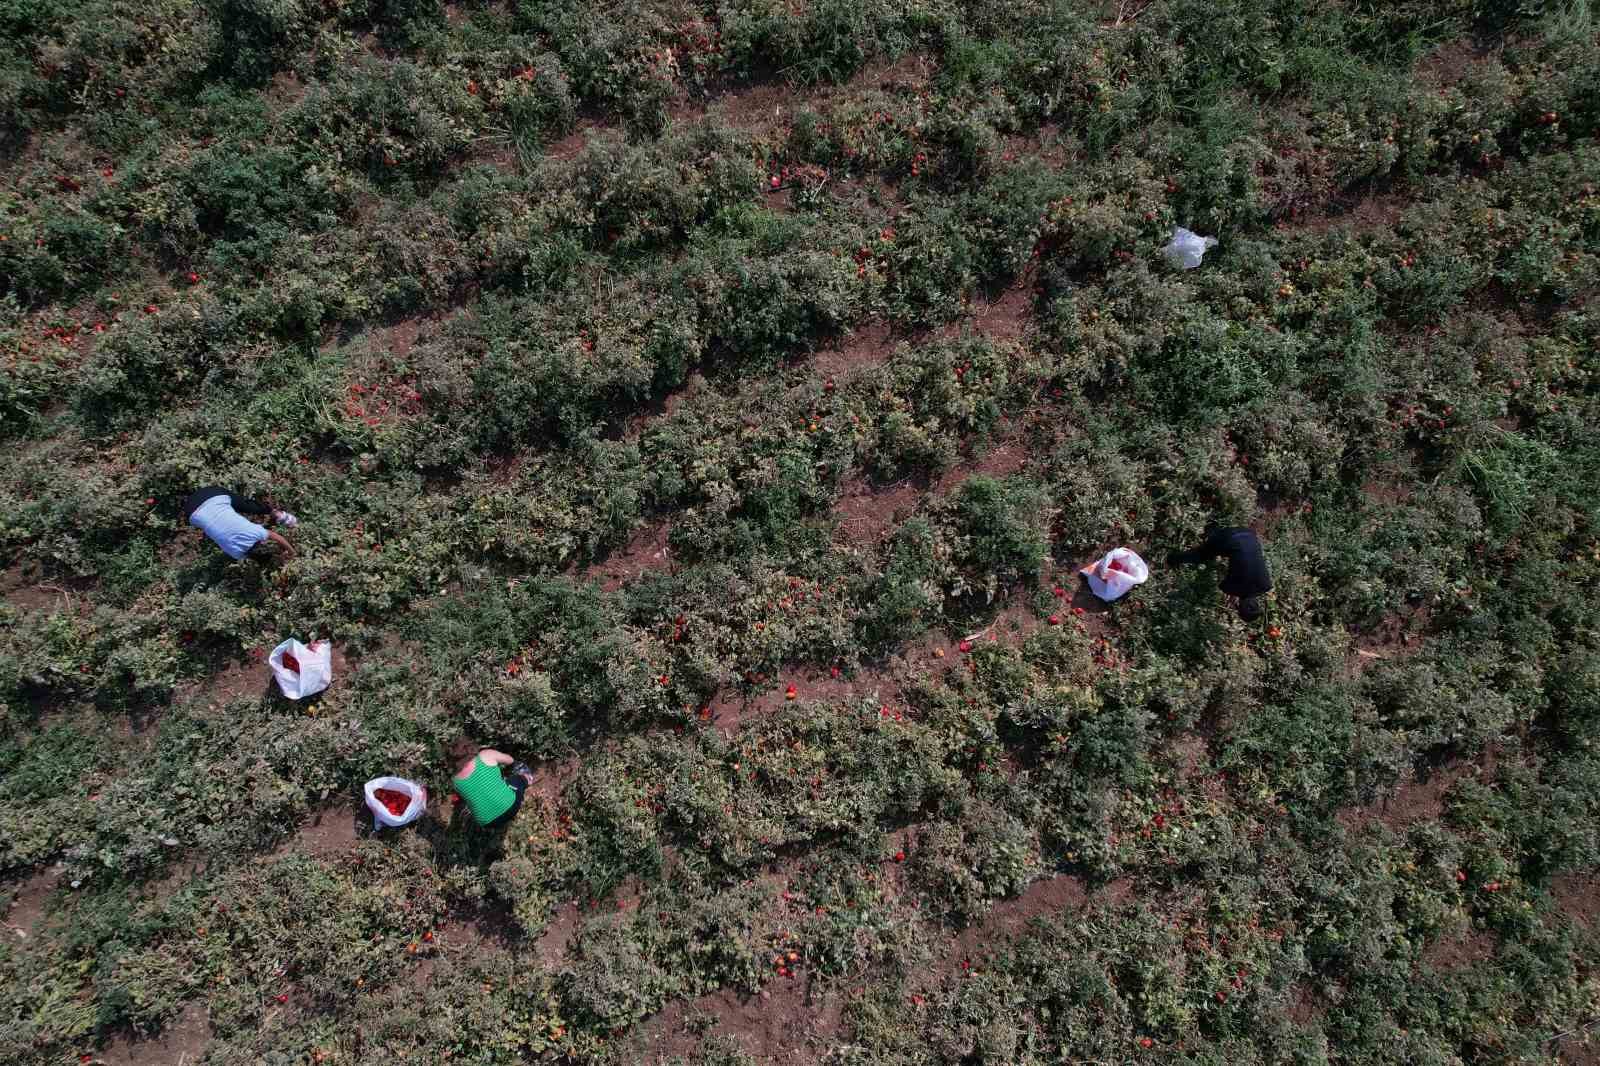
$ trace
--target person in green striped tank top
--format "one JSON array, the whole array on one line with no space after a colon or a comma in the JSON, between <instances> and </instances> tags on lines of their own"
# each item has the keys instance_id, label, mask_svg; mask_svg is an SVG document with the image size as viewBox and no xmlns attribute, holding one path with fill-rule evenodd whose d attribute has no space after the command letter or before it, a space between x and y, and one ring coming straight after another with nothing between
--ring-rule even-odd
<instances>
[{"instance_id":1,"label":"person in green striped tank top","mask_svg":"<svg viewBox=\"0 0 1600 1066\"><path fill-rule=\"evenodd\" d=\"M532 781L532 771L508 755L493 749L483 748L462 764L451 783L481 827L494 828L509 822L520 808L525 790ZM503 775L501 767L511 767L509 778Z\"/></svg>"}]
</instances>

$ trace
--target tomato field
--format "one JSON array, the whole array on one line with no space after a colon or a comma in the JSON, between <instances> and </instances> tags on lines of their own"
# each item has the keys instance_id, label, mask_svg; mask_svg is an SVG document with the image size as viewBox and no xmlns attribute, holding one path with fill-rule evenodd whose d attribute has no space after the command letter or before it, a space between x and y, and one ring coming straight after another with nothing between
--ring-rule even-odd
<instances>
[{"instance_id":1,"label":"tomato field","mask_svg":"<svg viewBox=\"0 0 1600 1066\"><path fill-rule=\"evenodd\" d=\"M471 0L0 0L0 1014L3 1063L144 1063L1499 1064L1600 1062L1600 26L1589 0ZM219 484L292 510L294 556L231 560L179 515L187 493ZM1276 588L1248 624L1218 591L1218 567L1165 565L1215 521L1260 532ZM469 740L526 761L535 778L509 824L484 831L451 799L452 749ZM333 642L333 685L297 702L273 689L266 654L287 638ZM374 831L362 785L392 773L427 787L428 812L412 826ZM1077 570L1121 545L1150 562L1149 580L1111 606L1089 594ZM1185 271L1161 254L1179 225L1218 242Z\"/></svg>"}]
</instances>

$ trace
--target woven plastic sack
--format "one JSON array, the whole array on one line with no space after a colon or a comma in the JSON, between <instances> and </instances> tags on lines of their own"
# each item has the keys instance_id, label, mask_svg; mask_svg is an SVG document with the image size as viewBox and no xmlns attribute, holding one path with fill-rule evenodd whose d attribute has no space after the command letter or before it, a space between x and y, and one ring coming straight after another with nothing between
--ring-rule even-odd
<instances>
[{"instance_id":1,"label":"woven plastic sack","mask_svg":"<svg viewBox=\"0 0 1600 1066\"><path fill-rule=\"evenodd\" d=\"M1101 599L1108 602L1117 600L1138 585L1148 580L1149 574L1148 566L1137 553L1128 548L1118 547L1093 564L1083 568L1080 572L1085 576L1092 592Z\"/></svg>"},{"instance_id":2,"label":"woven plastic sack","mask_svg":"<svg viewBox=\"0 0 1600 1066\"><path fill-rule=\"evenodd\" d=\"M269 665L283 695L292 700L314 695L326 689L332 680L331 647L327 641L315 641L309 646L290 638L274 648L269 657Z\"/></svg>"},{"instance_id":3,"label":"woven plastic sack","mask_svg":"<svg viewBox=\"0 0 1600 1066\"><path fill-rule=\"evenodd\" d=\"M1219 243L1216 237L1203 237L1184 228L1177 227L1170 242L1162 250L1169 262L1175 267L1189 271L1200 266L1204 253Z\"/></svg>"},{"instance_id":4,"label":"woven plastic sack","mask_svg":"<svg viewBox=\"0 0 1600 1066\"><path fill-rule=\"evenodd\" d=\"M427 792L425 788L406 779L390 776L383 776L366 781L364 788L365 801L375 820L375 824L390 827L400 827L411 823L421 816L427 804ZM402 814L394 815L375 794L379 788L407 794L410 798L410 803Z\"/></svg>"}]
</instances>

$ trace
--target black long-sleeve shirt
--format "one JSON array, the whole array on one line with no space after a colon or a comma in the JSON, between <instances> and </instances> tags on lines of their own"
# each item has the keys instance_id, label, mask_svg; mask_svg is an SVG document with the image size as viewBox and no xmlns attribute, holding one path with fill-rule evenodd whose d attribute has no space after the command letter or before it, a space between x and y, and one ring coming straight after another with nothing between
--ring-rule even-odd
<instances>
[{"instance_id":1,"label":"black long-sleeve shirt","mask_svg":"<svg viewBox=\"0 0 1600 1066\"><path fill-rule=\"evenodd\" d=\"M1225 527L1210 531L1202 545L1188 552L1175 553L1170 560L1177 564L1198 563L1225 556L1229 563L1228 572L1218 587L1225 593L1245 598L1261 595L1271 590L1272 584L1265 557L1259 539L1253 531L1242 527Z\"/></svg>"},{"instance_id":2,"label":"black long-sleeve shirt","mask_svg":"<svg viewBox=\"0 0 1600 1066\"><path fill-rule=\"evenodd\" d=\"M182 506L182 516L185 522L202 503L216 496L228 495L234 510L241 514L255 516L264 516L271 513L271 508L267 504L216 486L209 486L198 489L187 497Z\"/></svg>"}]
</instances>

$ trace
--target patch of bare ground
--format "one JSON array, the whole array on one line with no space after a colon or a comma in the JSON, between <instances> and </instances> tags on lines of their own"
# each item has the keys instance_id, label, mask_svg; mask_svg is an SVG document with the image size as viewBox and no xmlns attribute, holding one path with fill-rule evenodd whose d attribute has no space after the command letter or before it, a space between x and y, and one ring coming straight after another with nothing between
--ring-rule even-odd
<instances>
[{"instance_id":1,"label":"patch of bare ground","mask_svg":"<svg viewBox=\"0 0 1600 1066\"><path fill-rule=\"evenodd\" d=\"M876 366L887 360L897 342L892 326L884 320L872 319L839 338L830 346L818 351L813 358L813 365L818 373L828 378L840 377L864 367Z\"/></svg>"},{"instance_id":2,"label":"patch of bare ground","mask_svg":"<svg viewBox=\"0 0 1600 1066\"><path fill-rule=\"evenodd\" d=\"M1289 1020L1299 1026L1310 1026L1318 1024L1326 1009L1326 1005L1315 986L1306 981L1298 981L1290 991L1290 1000L1286 1013Z\"/></svg>"},{"instance_id":3,"label":"patch of bare ground","mask_svg":"<svg viewBox=\"0 0 1600 1066\"><path fill-rule=\"evenodd\" d=\"M946 495L972 476L981 475L999 478L1008 477L1020 471L1027 462L1029 452L1026 442L1016 438L1009 438L996 443L968 461L945 472L933 486L932 491L934 495Z\"/></svg>"},{"instance_id":4,"label":"patch of bare ground","mask_svg":"<svg viewBox=\"0 0 1600 1066\"><path fill-rule=\"evenodd\" d=\"M836 100L853 98L870 89L889 91L919 91L927 86L935 68L933 58L917 53L908 53L895 60L883 60L868 64L842 86L798 87L783 81L765 83L734 89L703 100L683 98L667 112L674 123L692 123L711 118L733 127L753 132L768 131L785 128L798 110L824 108Z\"/></svg>"},{"instance_id":5,"label":"patch of bare ground","mask_svg":"<svg viewBox=\"0 0 1600 1066\"><path fill-rule=\"evenodd\" d=\"M968 314L938 331L938 336L946 338L970 333L999 342L1016 342L1022 339L1032 313L1033 297L1031 286L1026 283L1020 283L1006 290L994 300L976 300L970 306Z\"/></svg>"},{"instance_id":6,"label":"patch of bare ground","mask_svg":"<svg viewBox=\"0 0 1600 1066\"><path fill-rule=\"evenodd\" d=\"M371 834L372 818L363 806L337 805L316 813L292 836L266 857L270 859L293 853L317 859L328 860L350 853L360 841Z\"/></svg>"},{"instance_id":7,"label":"patch of bare ground","mask_svg":"<svg viewBox=\"0 0 1600 1066\"><path fill-rule=\"evenodd\" d=\"M35 872L17 884L0 890L7 902L2 913L5 933L16 939L26 939L34 934L43 918L48 901L54 892L63 871L58 864Z\"/></svg>"},{"instance_id":8,"label":"patch of bare ground","mask_svg":"<svg viewBox=\"0 0 1600 1066\"><path fill-rule=\"evenodd\" d=\"M269 113L275 116L293 109L305 97L309 87L294 71L281 71L273 77L263 96Z\"/></svg>"},{"instance_id":9,"label":"patch of bare ground","mask_svg":"<svg viewBox=\"0 0 1600 1066\"><path fill-rule=\"evenodd\" d=\"M832 511L837 521L837 538L854 547L871 551L882 541L886 533L911 514L920 496L919 490L909 479L882 486L874 486L865 478L859 477L847 482Z\"/></svg>"},{"instance_id":10,"label":"patch of bare ground","mask_svg":"<svg viewBox=\"0 0 1600 1066\"><path fill-rule=\"evenodd\" d=\"M1363 484L1361 491L1366 497L1381 503L1393 505L1407 502L1412 494L1412 486L1401 483L1373 481Z\"/></svg>"},{"instance_id":11,"label":"patch of bare ground","mask_svg":"<svg viewBox=\"0 0 1600 1066\"><path fill-rule=\"evenodd\" d=\"M1570 1031L1561 1033L1547 1042L1555 1045L1558 1061L1566 1066L1600 1066L1600 1036L1596 1035L1600 1027L1600 1017L1589 1020Z\"/></svg>"},{"instance_id":12,"label":"patch of bare ground","mask_svg":"<svg viewBox=\"0 0 1600 1066\"><path fill-rule=\"evenodd\" d=\"M1457 781L1469 776L1483 778L1492 777L1498 761L1498 754L1491 747L1475 759L1455 761L1404 781L1390 794L1372 803L1343 809L1336 816L1337 820L1349 830L1356 831L1377 822L1396 832L1401 832L1414 824L1439 818L1444 813L1445 797Z\"/></svg>"},{"instance_id":13,"label":"patch of bare ground","mask_svg":"<svg viewBox=\"0 0 1600 1066\"><path fill-rule=\"evenodd\" d=\"M729 126L750 131L758 131L786 126L797 108L805 106L806 97L785 83L779 82L754 86L734 91L701 105L685 101L670 111L673 122L689 122L712 119Z\"/></svg>"},{"instance_id":14,"label":"patch of bare ground","mask_svg":"<svg viewBox=\"0 0 1600 1066\"><path fill-rule=\"evenodd\" d=\"M207 1008L201 1002L191 1002L177 1017L166 1024L158 1034L141 1038L126 1033L117 1035L93 1061L110 1066L192 1066L203 1058L212 1035Z\"/></svg>"},{"instance_id":15,"label":"patch of bare ground","mask_svg":"<svg viewBox=\"0 0 1600 1066\"><path fill-rule=\"evenodd\" d=\"M1018 938L1034 920L1048 920L1063 912L1080 910L1088 906L1107 907L1123 903L1133 895L1133 882L1125 878L1092 888L1080 878L1070 874L1056 874L1034 882L1013 898L997 902L983 919L960 932L939 960L930 966L920 987L929 987L967 965L977 966L983 956L992 954Z\"/></svg>"},{"instance_id":16,"label":"patch of bare ground","mask_svg":"<svg viewBox=\"0 0 1600 1066\"><path fill-rule=\"evenodd\" d=\"M1322 206L1321 213L1291 220L1280 220L1277 227L1321 234L1339 226L1347 226L1359 232L1393 229L1399 222L1409 201L1398 194L1372 194L1348 199L1336 197Z\"/></svg>"},{"instance_id":17,"label":"patch of bare ground","mask_svg":"<svg viewBox=\"0 0 1600 1066\"><path fill-rule=\"evenodd\" d=\"M842 991L820 989L809 976L774 979L754 995L730 988L668 1005L642 1031L635 1061L658 1063L696 1055L712 1040L734 1043L757 1062L771 1066L801 1066L823 1061L838 1038L845 1001Z\"/></svg>"},{"instance_id":18,"label":"patch of bare ground","mask_svg":"<svg viewBox=\"0 0 1600 1066\"><path fill-rule=\"evenodd\" d=\"M569 946L577 934L582 920L582 913L575 901L568 901L559 905L534 945L533 951L540 964L546 967L554 967L564 958Z\"/></svg>"},{"instance_id":19,"label":"patch of bare ground","mask_svg":"<svg viewBox=\"0 0 1600 1066\"><path fill-rule=\"evenodd\" d=\"M569 783L575 778L580 767L580 760L576 757L569 758L532 767L533 779L525 794L526 801L540 800L555 804Z\"/></svg>"},{"instance_id":20,"label":"patch of bare ground","mask_svg":"<svg viewBox=\"0 0 1600 1066\"><path fill-rule=\"evenodd\" d=\"M812 701L834 704L849 703L868 698L887 706L897 706L901 699L901 660L895 659L881 668L861 670L851 674L807 667L784 672L774 687L753 692L725 689L716 693L706 706L711 724L729 734L748 724L780 711L788 704ZM787 695L789 684L796 692L792 701Z\"/></svg>"},{"instance_id":21,"label":"patch of bare ground","mask_svg":"<svg viewBox=\"0 0 1600 1066\"><path fill-rule=\"evenodd\" d=\"M1420 82L1446 88L1459 84L1476 66L1481 65L1490 55L1492 50L1479 44L1471 38L1462 38L1441 45L1417 61L1416 73Z\"/></svg>"},{"instance_id":22,"label":"patch of bare ground","mask_svg":"<svg viewBox=\"0 0 1600 1066\"><path fill-rule=\"evenodd\" d=\"M1552 880L1551 893L1558 909L1575 923L1600 934L1600 873L1589 871L1562 873Z\"/></svg>"},{"instance_id":23,"label":"patch of bare ground","mask_svg":"<svg viewBox=\"0 0 1600 1066\"><path fill-rule=\"evenodd\" d=\"M614 592L629 581L638 579L648 573L670 571L672 563L668 542L671 527L669 522L662 521L649 524L638 530L622 550L587 568L582 575L584 580L600 580L603 592Z\"/></svg>"},{"instance_id":24,"label":"patch of bare ground","mask_svg":"<svg viewBox=\"0 0 1600 1066\"><path fill-rule=\"evenodd\" d=\"M687 401L701 393L708 385L702 373L694 372L683 386L656 399L628 418L621 433L624 440L636 441L649 426L657 420L671 417Z\"/></svg>"},{"instance_id":25,"label":"patch of bare ground","mask_svg":"<svg viewBox=\"0 0 1600 1066\"><path fill-rule=\"evenodd\" d=\"M272 682L270 668L263 662L231 663L220 671L202 680L181 685L176 689L174 702L201 702L208 708L214 708L239 699L253 698L259 700L270 693Z\"/></svg>"},{"instance_id":26,"label":"patch of bare ground","mask_svg":"<svg viewBox=\"0 0 1600 1066\"><path fill-rule=\"evenodd\" d=\"M1389 614L1372 626L1356 631L1346 666L1351 674L1358 674L1375 662L1406 657L1420 649L1430 615L1430 608L1424 604Z\"/></svg>"},{"instance_id":27,"label":"patch of bare ground","mask_svg":"<svg viewBox=\"0 0 1600 1066\"><path fill-rule=\"evenodd\" d=\"M597 130L605 129L602 124L594 120L581 120L570 133L547 146L544 154L549 158L562 161L570 160L577 157L587 145L590 135Z\"/></svg>"},{"instance_id":28,"label":"patch of bare ground","mask_svg":"<svg viewBox=\"0 0 1600 1066\"><path fill-rule=\"evenodd\" d=\"M23 612L40 611L69 612L83 605L85 592L95 584L92 579L64 579L54 582L36 582L29 577L21 564L15 564L0 573L0 599L7 605Z\"/></svg>"},{"instance_id":29,"label":"patch of bare ground","mask_svg":"<svg viewBox=\"0 0 1600 1066\"><path fill-rule=\"evenodd\" d=\"M1422 962L1432 970L1447 972L1461 969L1488 958L1494 954L1496 943L1495 937L1488 932L1471 929L1447 934L1425 946L1422 955Z\"/></svg>"}]
</instances>

